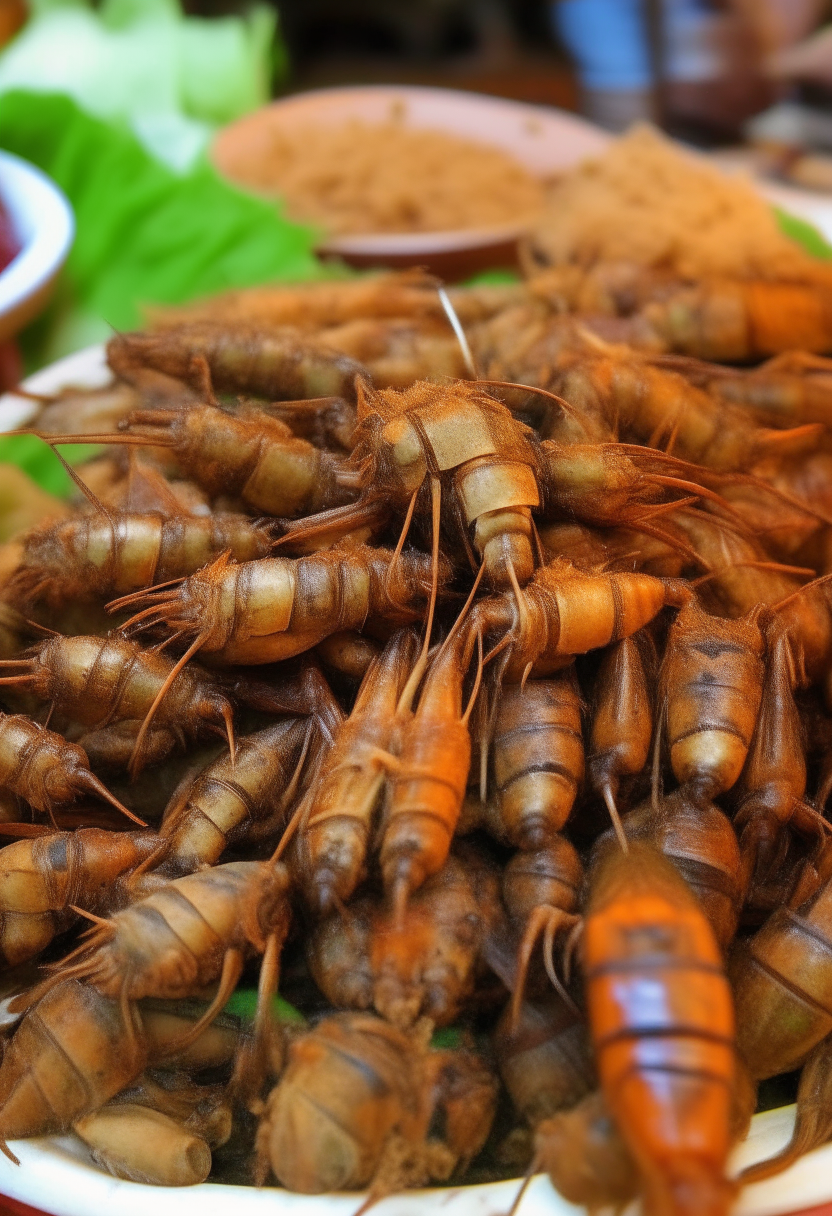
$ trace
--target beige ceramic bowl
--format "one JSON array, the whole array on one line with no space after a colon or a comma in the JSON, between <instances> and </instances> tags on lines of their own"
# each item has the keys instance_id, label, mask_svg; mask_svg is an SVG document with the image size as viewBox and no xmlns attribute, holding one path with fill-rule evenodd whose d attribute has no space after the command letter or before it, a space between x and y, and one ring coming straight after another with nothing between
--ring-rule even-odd
<instances>
[{"instance_id":1,"label":"beige ceramic bowl","mask_svg":"<svg viewBox=\"0 0 832 1216\"><path fill-rule=\"evenodd\" d=\"M424 87L383 85L325 89L294 95L272 103L226 127L215 138L210 153L218 170L233 181L235 164L242 153L258 154L269 130L307 125L342 125L353 118L372 123L385 122L395 112L407 128L436 130L489 145L509 153L534 175L545 177L572 166L577 160L605 149L610 137L604 132L574 115L559 110L460 91ZM342 235L324 240L320 252L336 254L357 265L426 265L444 272L448 278L511 261L523 226L515 222L494 227L411 233L375 233ZM449 262L460 269L455 274L447 269Z\"/></svg>"}]
</instances>

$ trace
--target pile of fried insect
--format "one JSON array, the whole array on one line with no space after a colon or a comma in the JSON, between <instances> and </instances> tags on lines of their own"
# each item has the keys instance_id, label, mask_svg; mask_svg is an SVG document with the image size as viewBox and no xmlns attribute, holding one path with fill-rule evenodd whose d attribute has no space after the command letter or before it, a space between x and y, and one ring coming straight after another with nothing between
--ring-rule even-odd
<instances>
[{"instance_id":1,"label":"pile of fried insect","mask_svg":"<svg viewBox=\"0 0 832 1216\"><path fill-rule=\"evenodd\" d=\"M599 320L553 304L545 281L444 291L423 274L240 292L183 313L158 313L148 331L111 339L112 386L40 401L30 429L50 443L106 443L106 452L73 471L85 496L71 514L20 535L3 592L0 745L6 843L0 854L0 944L7 966L0 1110L1 1140L74 1130L114 1174L169 1185L202 1181L232 1144L246 1179L306 1192L368 1189L370 1201L406 1186L545 1171L568 1199L595 1207L642 1197L649 1216L726 1213L744 1180L776 1173L832 1131L832 846L823 810L832 782L830 695L832 563L832 364L811 352L787 353L795 319L746 326L730 357L776 356L751 370L706 363L720 309L666 304L685 346L638 314ZM729 1180L725 1160L748 1127L760 1081L801 1067L795 1137L778 1157ZM240 982L258 985L253 1019L223 1013ZM277 982L296 1020L275 1015ZM611 322L627 326L628 345L612 340ZM832 347L832 332L818 332L809 345Z\"/></svg>"}]
</instances>

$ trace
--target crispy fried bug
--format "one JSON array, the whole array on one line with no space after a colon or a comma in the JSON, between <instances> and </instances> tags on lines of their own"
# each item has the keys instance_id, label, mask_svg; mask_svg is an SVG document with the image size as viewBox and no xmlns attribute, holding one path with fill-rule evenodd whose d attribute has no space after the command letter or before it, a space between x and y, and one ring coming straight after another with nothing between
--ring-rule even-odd
<instances>
[{"instance_id":1,"label":"crispy fried bug","mask_svg":"<svg viewBox=\"0 0 832 1216\"><path fill-rule=\"evenodd\" d=\"M82 747L66 741L61 735L45 728L24 715L10 715L0 712L0 787L24 799L37 811L51 815L54 807L67 804L83 794L93 794L106 800L134 822L145 825L115 798L89 769L89 760Z\"/></svg>"},{"instance_id":2,"label":"crispy fried bug","mask_svg":"<svg viewBox=\"0 0 832 1216\"><path fill-rule=\"evenodd\" d=\"M297 838L295 857L302 890L309 905L321 914L327 914L349 899L365 872L367 851L375 826L375 817L385 784L384 752L398 752L396 709L415 660L417 641L414 631L402 629L393 636L381 654L370 663L350 714L336 732L332 747L325 757L310 797L309 814Z\"/></svg>"},{"instance_id":3,"label":"crispy fried bug","mask_svg":"<svg viewBox=\"0 0 832 1216\"><path fill-rule=\"evenodd\" d=\"M185 1042L192 1042L224 1007L240 978L247 952L263 953L260 1004L276 990L280 950L289 926L288 873L279 862L231 862L173 880L107 920L96 920L87 939L75 952L54 966L58 979L70 976L86 979L106 995L117 998L123 1006L142 997L177 998L198 995L208 985L219 981L217 992L208 1008L188 1032Z\"/></svg>"},{"instance_id":4,"label":"crispy fried bug","mask_svg":"<svg viewBox=\"0 0 832 1216\"><path fill-rule=\"evenodd\" d=\"M602 658L596 681L595 702L587 761L588 781L594 792L604 800L620 842L625 848L617 804L620 782L623 777L634 776L643 770L648 760L653 724L653 707L640 645L647 647L650 642L644 633L623 638L609 647Z\"/></svg>"},{"instance_id":5,"label":"crispy fried bug","mask_svg":"<svg viewBox=\"0 0 832 1216\"><path fill-rule=\"evenodd\" d=\"M430 663L414 713L401 725L398 757L387 758L389 794L385 808L379 862L384 887L399 915L410 894L445 864L463 804L470 766L471 746L468 722L479 688L480 667L466 710L462 708L463 682L470 660L474 637L462 630L450 636ZM418 679L419 664L414 669L399 701L398 712L406 712Z\"/></svg>"},{"instance_id":6,"label":"crispy fried bug","mask_svg":"<svg viewBox=\"0 0 832 1216\"><path fill-rule=\"evenodd\" d=\"M641 314L671 349L703 359L719 362L742 362L788 351L826 352L832 348L832 302L828 285L820 283L797 283L724 279L682 286L661 293L660 298L645 305Z\"/></svg>"},{"instance_id":7,"label":"crispy fried bug","mask_svg":"<svg viewBox=\"0 0 832 1216\"><path fill-rule=\"evenodd\" d=\"M100 1107L139 1076L148 1061L148 1046L140 1034L138 1016L133 1005L122 1006L80 981L68 978L50 990L27 1012L7 1048L0 1069L0 1148L14 1163L19 1163L6 1145L9 1139L67 1131L73 1122Z\"/></svg>"},{"instance_id":8,"label":"crispy fried bug","mask_svg":"<svg viewBox=\"0 0 832 1216\"><path fill-rule=\"evenodd\" d=\"M731 621L707 615L693 598L679 612L669 634L660 674L661 723L666 729L672 771L680 783L690 785L693 796L710 799L730 789L738 779L748 753L763 693L765 643L755 608L743 618Z\"/></svg>"},{"instance_id":9,"label":"crispy fried bug","mask_svg":"<svg viewBox=\"0 0 832 1216\"><path fill-rule=\"evenodd\" d=\"M344 913L335 913L320 922L309 939L308 959L313 978L332 1004L341 1008L366 1009L372 1008L396 1025L410 1026L422 1015L441 1025L451 1024L473 991L488 937L500 921L499 882L494 866L469 846L457 846L442 868L412 895L401 916L391 915L382 902L370 896L355 900Z\"/></svg>"},{"instance_id":10,"label":"crispy fried bug","mask_svg":"<svg viewBox=\"0 0 832 1216\"><path fill-rule=\"evenodd\" d=\"M726 1214L736 1190L724 1172L731 1141L731 1094L735 1085L734 1018L730 990L721 969L720 952L709 925L691 892L675 871L656 851L633 841L627 855L611 843L593 865L583 941L583 967L589 1020L601 1086L612 1114L636 1162L643 1185L645 1212L652 1214Z\"/></svg>"},{"instance_id":11,"label":"crispy fried bug","mask_svg":"<svg viewBox=\"0 0 832 1216\"><path fill-rule=\"evenodd\" d=\"M109 511L105 514L80 515L30 532L23 538L23 559L7 585L9 598L21 603L42 602L54 610L69 602L87 601L124 593L191 574L226 551L234 560L243 561L266 557L272 545L265 527L245 516L228 514L165 516L158 512L144 514Z\"/></svg>"},{"instance_id":12,"label":"crispy fried bug","mask_svg":"<svg viewBox=\"0 0 832 1216\"><path fill-rule=\"evenodd\" d=\"M792 649L784 635L775 630L771 639L762 701L748 758L737 788L738 798L735 823L741 834L741 847L749 881L763 882L776 861L780 849L782 832L787 825L822 844L826 837L826 823L816 810L804 801L806 782L806 760L802 725L793 692L797 679Z\"/></svg>"},{"instance_id":13,"label":"crispy fried bug","mask_svg":"<svg viewBox=\"0 0 832 1216\"><path fill-rule=\"evenodd\" d=\"M527 675L545 675L568 664L572 657L617 641L638 631L666 606L682 606L692 595L687 585L676 580L661 580L639 573L584 572L568 562L556 558L536 572L527 587L478 601L471 610L468 628L498 639L497 646L509 649L504 675L507 682L517 682Z\"/></svg>"},{"instance_id":14,"label":"crispy fried bug","mask_svg":"<svg viewBox=\"0 0 832 1216\"><path fill-rule=\"evenodd\" d=\"M639 1189L638 1171L622 1136L611 1117L603 1093L597 1089L568 1111L559 1112L539 1125L535 1135L535 1168L540 1167L547 1172L553 1185L569 1202L588 1207L592 1211L608 1206L622 1208L635 1198ZM737 1083L734 1088L731 1133L732 1144L739 1142L747 1133L756 1102L756 1087L738 1060Z\"/></svg>"},{"instance_id":15,"label":"crispy fried bug","mask_svg":"<svg viewBox=\"0 0 832 1216\"><path fill-rule=\"evenodd\" d=\"M230 702L205 672L192 665L185 670L158 652L147 651L123 637L65 637L57 635L33 647L19 658L0 663L0 670L16 669L16 674L0 677L0 684L27 689L43 700L51 701L62 714L88 728L80 741L90 755L95 744L96 754L106 763L128 763L133 776L150 760L165 757L184 735L196 735L223 725L230 736L232 713ZM148 728L155 715L154 730Z\"/></svg>"},{"instance_id":16,"label":"crispy fried bug","mask_svg":"<svg viewBox=\"0 0 832 1216\"><path fill-rule=\"evenodd\" d=\"M589 570L601 568L639 570L657 577L679 578L688 562L683 553L685 546L684 538L682 548L675 547L672 533L663 541L631 529L622 528L598 529L576 523L543 524L539 529L540 539L548 560L559 557L578 567ZM703 559L697 566L708 565Z\"/></svg>"},{"instance_id":17,"label":"crispy fried bug","mask_svg":"<svg viewBox=\"0 0 832 1216\"><path fill-rule=\"evenodd\" d=\"M432 515L435 534L443 488L446 523L453 535L461 536L471 557L478 553L492 582L507 587L509 562L522 584L531 576L535 563L531 509L541 501L537 481L537 451L531 430L515 420L510 411L480 387L461 381L441 386L421 380L404 392L360 388L358 404L359 426L351 461L364 492L353 508L345 508L340 517L346 527L386 517L391 510L403 513L407 531L414 511ZM325 514L303 521L300 531L327 525L331 519ZM467 531L473 524L473 551Z\"/></svg>"},{"instance_id":18,"label":"crispy fried bug","mask_svg":"<svg viewBox=\"0 0 832 1216\"><path fill-rule=\"evenodd\" d=\"M356 376L367 375L362 365L290 327L266 329L248 325L236 328L208 321L186 323L159 333L118 334L107 344L107 363L118 377L140 388L159 379L159 374L181 380L210 399L214 388L221 392L251 394L269 399L313 398L330 395L351 396Z\"/></svg>"},{"instance_id":19,"label":"crispy fried bug","mask_svg":"<svg viewBox=\"0 0 832 1216\"><path fill-rule=\"evenodd\" d=\"M509 1004L503 1012L493 1035L493 1045L500 1073L515 1107L523 1119L533 1128L559 1110L571 1108L598 1085L586 1023L572 1003L568 1003L556 992L550 991L544 997L523 1000L517 1018Z\"/></svg>"},{"instance_id":20,"label":"crispy fried bug","mask_svg":"<svg viewBox=\"0 0 832 1216\"><path fill-rule=\"evenodd\" d=\"M174 410L144 410L131 413L120 433L99 435L39 435L51 444L99 442L121 445L169 448L180 467L202 488L212 495L235 494L249 510L270 515L292 517L351 502L355 478L344 466L343 459L295 436L286 423L262 410L244 406L233 414L214 405L200 404Z\"/></svg>"},{"instance_id":21,"label":"crispy fried bug","mask_svg":"<svg viewBox=\"0 0 832 1216\"><path fill-rule=\"evenodd\" d=\"M112 832L95 828L81 828L71 832L56 832L33 839L22 839L0 849L0 951L5 962L13 966L33 958L44 949L55 936L78 920L77 906L91 913L100 914L110 910L125 898L124 878L135 868L148 860L159 847L159 838L152 832Z\"/></svg>"},{"instance_id":22,"label":"crispy fried bug","mask_svg":"<svg viewBox=\"0 0 832 1216\"><path fill-rule=\"evenodd\" d=\"M736 1002L738 1048L755 1079L763 1079L797 1067L832 1029L832 881L828 878L819 891L796 910L783 906L777 908L752 938L738 942L732 956L729 972Z\"/></svg>"},{"instance_id":23,"label":"crispy fried bug","mask_svg":"<svg viewBox=\"0 0 832 1216\"><path fill-rule=\"evenodd\" d=\"M660 852L682 876L698 899L721 948L726 951L735 935L746 889L746 876L735 831L729 819L713 802L700 798L692 799L689 788L683 787L666 795L656 803L646 802L623 817L623 825L627 840L643 841Z\"/></svg>"},{"instance_id":24,"label":"crispy fried bug","mask_svg":"<svg viewBox=\"0 0 832 1216\"><path fill-rule=\"evenodd\" d=\"M394 623L407 623L420 617L415 604L427 598L431 590L431 557L417 552L400 553L363 546L341 546L298 559L277 557L237 564L224 555L190 578L163 589L151 588L113 602L109 607L113 611L129 606L139 610L123 629L144 629L165 622L176 634L189 640L188 656L201 649L216 662L227 664L263 664L300 654L333 633L362 625L368 616L380 616ZM451 570L443 559L435 568L436 580L445 581Z\"/></svg>"},{"instance_id":25,"label":"crispy fried bug","mask_svg":"<svg viewBox=\"0 0 832 1216\"><path fill-rule=\"evenodd\" d=\"M370 1197L378 1198L402 1187L447 1177L459 1161L465 1166L481 1148L490 1130L496 1099L496 1082L479 1056L469 1051L427 1051L419 1041L370 1016L350 1014L330 1016L290 1045L288 1066L276 1088L271 1091L257 1137L257 1174L262 1182L270 1169L288 1190L310 1193L358 1189L371 1184ZM428 1128L438 1113L444 1115L443 1139L433 1140Z\"/></svg>"},{"instance_id":26,"label":"crispy fried bug","mask_svg":"<svg viewBox=\"0 0 832 1216\"><path fill-rule=\"evenodd\" d=\"M266 838L279 833L298 787L298 779L314 724L290 719L239 739L234 757L224 754L204 768L185 790L178 792L168 807L159 830L159 838L166 843L161 864L163 872L172 877L193 872L201 867L215 865L229 845Z\"/></svg>"},{"instance_id":27,"label":"crispy fried bug","mask_svg":"<svg viewBox=\"0 0 832 1216\"><path fill-rule=\"evenodd\" d=\"M500 691L492 744L492 759L502 839L519 848L529 850L541 849L562 829L568 819L584 774L584 752L581 723L582 702L572 670L552 678L531 680L522 685L508 685Z\"/></svg>"}]
</instances>

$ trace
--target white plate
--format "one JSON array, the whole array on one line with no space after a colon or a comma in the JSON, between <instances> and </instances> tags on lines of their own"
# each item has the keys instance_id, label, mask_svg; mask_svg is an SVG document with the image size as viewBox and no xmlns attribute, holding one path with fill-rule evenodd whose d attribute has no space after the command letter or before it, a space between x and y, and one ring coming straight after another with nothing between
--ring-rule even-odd
<instances>
[{"instance_id":1,"label":"white plate","mask_svg":"<svg viewBox=\"0 0 832 1216\"><path fill-rule=\"evenodd\" d=\"M38 169L15 155L0 151L0 197L22 246L19 253L0 275L0 339L10 337L37 315L45 304L56 276L68 255L74 235L74 218L68 202L56 185Z\"/></svg>"},{"instance_id":2,"label":"white plate","mask_svg":"<svg viewBox=\"0 0 832 1216\"><path fill-rule=\"evenodd\" d=\"M191 1188L158 1188L117 1180L95 1166L81 1143L71 1136L10 1142L21 1163L18 1168L0 1154L0 1195L4 1194L58 1216L148 1216L222 1216L266 1216L278 1210L286 1216L353 1216L361 1203L357 1195L302 1196L269 1186L260 1190L207 1183ZM733 1216L779 1216L832 1200L832 1144L805 1156L779 1177L744 1189ZM371 1209L380 1216L505 1216L517 1192L517 1180L467 1187L426 1189L393 1196ZM43 369L24 383L26 388L39 393L56 393L65 387L94 388L108 384L110 377L101 345L78 352ZM769 1157L788 1141L794 1121L793 1105L755 1116L748 1139L733 1153L732 1170L738 1170L751 1163ZM517 1216L582 1216L584 1210L564 1201L543 1175L533 1179ZM0 397L0 431L22 425L33 414L33 404L25 399L8 393ZM628 1212L638 1212L638 1205L632 1205Z\"/></svg>"},{"instance_id":3,"label":"white plate","mask_svg":"<svg viewBox=\"0 0 832 1216\"><path fill-rule=\"evenodd\" d=\"M611 137L599 128L574 115L557 109L453 90L423 87L378 85L323 89L291 96L271 104L221 130L212 144L211 157L222 172L226 153L235 142L265 122L274 127L306 125L340 125L354 118L377 124L389 119L393 108L402 114L403 126L415 129L433 129L491 145L511 154L533 174L544 177L568 167L584 157L603 150ZM503 225L441 232L356 234L328 238L321 248L327 252L360 257L418 257L504 243L518 239L524 226L514 222Z\"/></svg>"}]
</instances>

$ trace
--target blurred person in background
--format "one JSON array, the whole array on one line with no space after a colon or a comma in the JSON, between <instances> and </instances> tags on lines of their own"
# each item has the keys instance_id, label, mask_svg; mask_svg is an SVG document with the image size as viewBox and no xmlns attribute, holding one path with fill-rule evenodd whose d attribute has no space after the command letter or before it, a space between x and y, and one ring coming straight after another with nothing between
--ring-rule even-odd
<instances>
[{"instance_id":1,"label":"blurred person in background","mask_svg":"<svg viewBox=\"0 0 832 1216\"><path fill-rule=\"evenodd\" d=\"M551 9L554 29L575 60L582 87L583 109L591 119L618 131L638 119L657 119L676 133L706 142L735 138L743 122L771 102L779 92L775 74L794 74L797 54L802 65L823 61L832 84L832 31L827 42L804 47L801 42L821 18L828 6L825 0L556 0Z\"/></svg>"}]
</instances>

